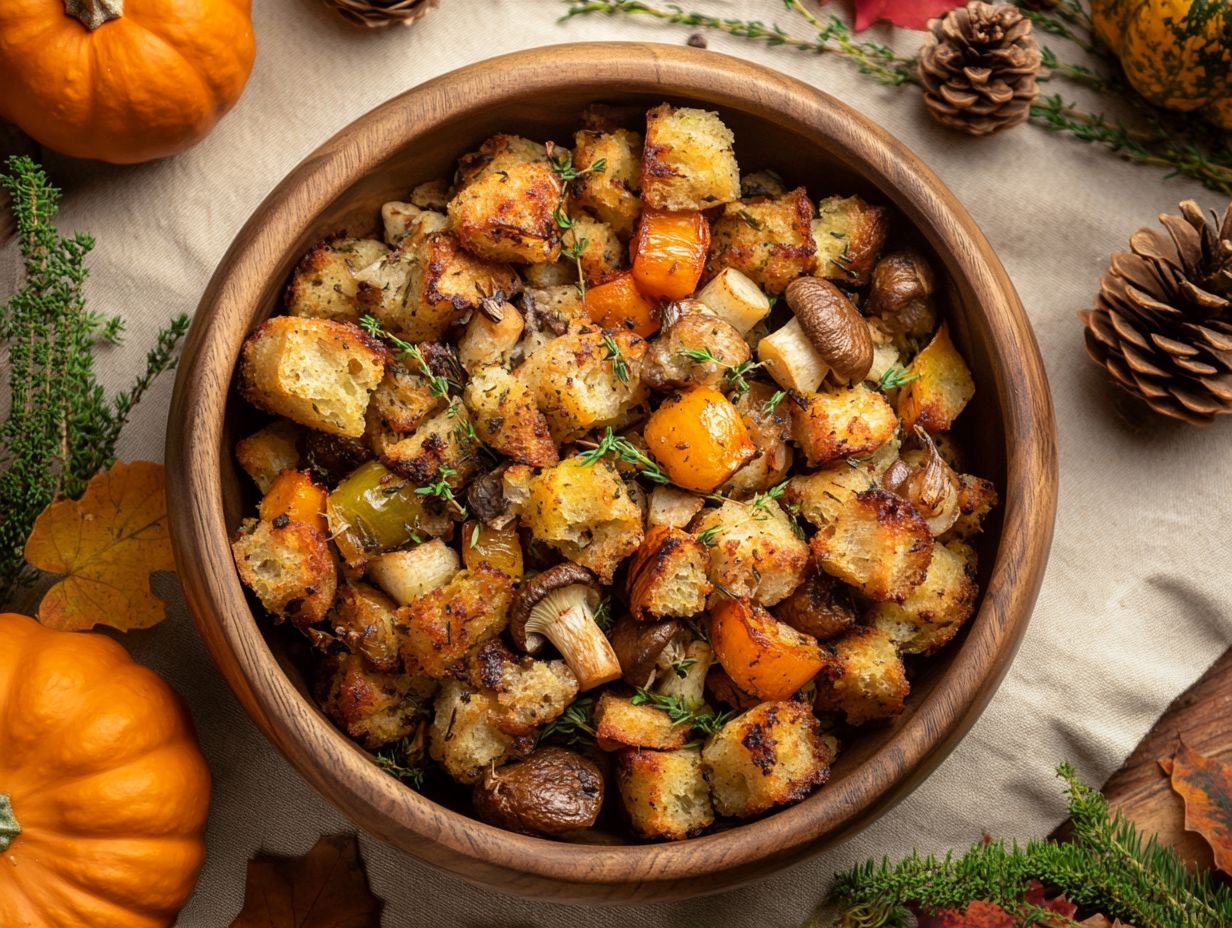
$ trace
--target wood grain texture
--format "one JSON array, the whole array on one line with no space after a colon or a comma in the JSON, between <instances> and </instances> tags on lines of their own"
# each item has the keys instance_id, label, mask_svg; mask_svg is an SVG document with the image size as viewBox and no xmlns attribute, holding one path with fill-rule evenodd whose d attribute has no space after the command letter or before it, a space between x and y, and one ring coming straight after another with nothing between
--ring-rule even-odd
<instances>
[{"instance_id":1,"label":"wood grain texture","mask_svg":"<svg viewBox=\"0 0 1232 928\"><path fill-rule=\"evenodd\" d=\"M987 241L949 191L899 142L832 97L774 71L706 51L649 44L604 43L552 47L493 59L425 83L362 117L312 154L267 197L232 245L202 299L177 376L167 448L170 513L180 576L199 630L224 675L254 720L308 781L362 827L417 858L503 892L596 902L627 902L695 895L734 887L832 846L889 809L932 771L979 715L1005 673L1023 634L1042 578L1053 529L1057 484L1055 426L1046 380L1032 331L1010 282ZM596 835L596 844L574 845L511 834L485 825L407 789L377 769L365 753L336 730L312 704L291 640L256 621L235 574L227 541L247 503L230 450L252 421L232 395L231 384L242 340L252 327L275 310L290 269L310 244L329 232L373 230L379 205L421 181L449 174L454 159L496 131L568 140L584 105L597 101L651 106L665 99L717 109L736 133L738 158L745 167L770 167L818 193L857 192L895 207L897 242L923 248L946 279L947 317L979 385L965 428L975 471L995 480L1004 500L982 545L981 606L961 638L923 668L907 711L895 724L850 741L828 786L797 806L722 832L675 844L632 846L613 835Z\"/></svg>"}]
</instances>

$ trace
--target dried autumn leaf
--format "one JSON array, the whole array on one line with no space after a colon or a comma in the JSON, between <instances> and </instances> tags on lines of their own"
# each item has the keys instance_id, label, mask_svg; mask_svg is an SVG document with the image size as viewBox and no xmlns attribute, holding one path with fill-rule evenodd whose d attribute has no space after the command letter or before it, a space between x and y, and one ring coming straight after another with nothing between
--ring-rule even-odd
<instances>
[{"instance_id":1,"label":"dried autumn leaf","mask_svg":"<svg viewBox=\"0 0 1232 928\"><path fill-rule=\"evenodd\" d=\"M149 574L174 568L167 523L163 465L140 461L129 464L119 463L92 478L80 500L65 499L52 503L37 519L23 553L29 563L43 571L65 575L45 595L39 607L39 620L49 628L77 631L105 624L124 631L154 626L165 618L165 603L150 591Z\"/></svg>"},{"instance_id":2,"label":"dried autumn leaf","mask_svg":"<svg viewBox=\"0 0 1232 928\"><path fill-rule=\"evenodd\" d=\"M1201 835L1212 848L1216 868L1232 875L1232 765L1220 762L1192 751L1182 740L1172 760L1170 773L1172 787L1185 801L1185 828Z\"/></svg>"},{"instance_id":3,"label":"dried autumn leaf","mask_svg":"<svg viewBox=\"0 0 1232 928\"><path fill-rule=\"evenodd\" d=\"M929 19L942 16L959 5L955 0L855 0L855 31L862 31L877 21L883 20L904 28L920 30L925 30Z\"/></svg>"},{"instance_id":4,"label":"dried autumn leaf","mask_svg":"<svg viewBox=\"0 0 1232 928\"><path fill-rule=\"evenodd\" d=\"M954 909L944 909L918 917L918 928L1016 928L1018 920L998 905L994 903L977 900L969 903L964 912Z\"/></svg>"},{"instance_id":5,"label":"dried autumn leaf","mask_svg":"<svg viewBox=\"0 0 1232 928\"><path fill-rule=\"evenodd\" d=\"M256 857L248 865L244 907L230 928L379 928L383 902L371 893L354 834L322 837L306 855L300 858Z\"/></svg>"}]
</instances>

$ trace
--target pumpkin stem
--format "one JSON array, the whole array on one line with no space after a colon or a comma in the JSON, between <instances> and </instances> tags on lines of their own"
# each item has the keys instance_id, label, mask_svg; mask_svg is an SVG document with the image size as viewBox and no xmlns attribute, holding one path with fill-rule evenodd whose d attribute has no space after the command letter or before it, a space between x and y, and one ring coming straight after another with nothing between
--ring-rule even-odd
<instances>
[{"instance_id":1,"label":"pumpkin stem","mask_svg":"<svg viewBox=\"0 0 1232 928\"><path fill-rule=\"evenodd\" d=\"M88 30L93 31L106 22L120 17L123 12L123 0L65 0L64 4L66 15L73 17L80 21Z\"/></svg>"},{"instance_id":2,"label":"pumpkin stem","mask_svg":"<svg viewBox=\"0 0 1232 928\"><path fill-rule=\"evenodd\" d=\"M21 828L14 815L10 797L5 794L0 794L0 853L6 852L12 842L21 832Z\"/></svg>"}]
</instances>

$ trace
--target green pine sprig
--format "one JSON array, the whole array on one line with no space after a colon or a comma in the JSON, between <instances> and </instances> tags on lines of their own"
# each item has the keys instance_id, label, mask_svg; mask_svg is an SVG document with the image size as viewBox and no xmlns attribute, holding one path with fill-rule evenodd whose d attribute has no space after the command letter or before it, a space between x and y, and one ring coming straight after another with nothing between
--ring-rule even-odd
<instances>
[{"instance_id":1,"label":"green pine sprig","mask_svg":"<svg viewBox=\"0 0 1232 928\"><path fill-rule=\"evenodd\" d=\"M103 344L119 342L124 322L89 309L85 302L86 258L94 245L93 238L80 232L63 238L55 226L61 193L29 157L13 156L0 173L0 184L10 197L25 274L24 284L6 303L0 303L0 342L8 361L9 412L0 424L0 603L38 576L21 554L36 517L56 498L81 496L90 477L114 463L117 441L135 406L160 374L175 368L180 343L190 323L187 314L174 317L148 354L145 369L130 388L109 399L94 371L95 351Z\"/></svg>"}]
</instances>

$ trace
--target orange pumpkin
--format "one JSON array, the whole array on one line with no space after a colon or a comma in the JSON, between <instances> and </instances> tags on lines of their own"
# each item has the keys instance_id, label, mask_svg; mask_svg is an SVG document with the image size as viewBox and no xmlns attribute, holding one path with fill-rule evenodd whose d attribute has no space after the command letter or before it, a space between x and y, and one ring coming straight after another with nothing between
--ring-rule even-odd
<instances>
[{"instance_id":1,"label":"orange pumpkin","mask_svg":"<svg viewBox=\"0 0 1232 928\"><path fill-rule=\"evenodd\" d=\"M643 338L648 338L660 329L661 322L658 304L646 298L638 289L630 272L622 272L604 283L588 289L585 295L585 306L591 320L606 329L625 330L631 331Z\"/></svg>"},{"instance_id":2,"label":"orange pumpkin","mask_svg":"<svg viewBox=\"0 0 1232 928\"><path fill-rule=\"evenodd\" d=\"M255 52L250 0L2 0L0 11L0 113L45 146L65 154L119 163L135 163L174 154L201 140L238 99L251 71Z\"/></svg>"},{"instance_id":3,"label":"orange pumpkin","mask_svg":"<svg viewBox=\"0 0 1232 928\"><path fill-rule=\"evenodd\" d=\"M673 483L683 488L704 493L713 491L756 455L757 451L739 412L721 392L707 387L693 387L666 400L647 420L643 434L651 453Z\"/></svg>"},{"instance_id":4,"label":"orange pumpkin","mask_svg":"<svg viewBox=\"0 0 1232 928\"><path fill-rule=\"evenodd\" d=\"M211 780L185 707L167 684L150 670L136 664L119 644L102 635L52 631L23 616L0 613L0 861L0 924L6 928L166 928L190 895L204 857L204 833Z\"/></svg>"},{"instance_id":5,"label":"orange pumpkin","mask_svg":"<svg viewBox=\"0 0 1232 928\"><path fill-rule=\"evenodd\" d=\"M709 634L715 654L723 668L737 687L764 700L772 701L788 699L826 667L828 657L816 640L777 620L766 610L745 600L726 600L710 611Z\"/></svg>"},{"instance_id":6,"label":"orange pumpkin","mask_svg":"<svg viewBox=\"0 0 1232 928\"><path fill-rule=\"evenodd\" d=\"M639 290L646 296L670 300L679 300L693 293L701 276L710 245L709 223L703 213L696 211L666 211L647 207L643 211L638 228L630 244L633 277Z\"/></svg>"}]
</instances>

